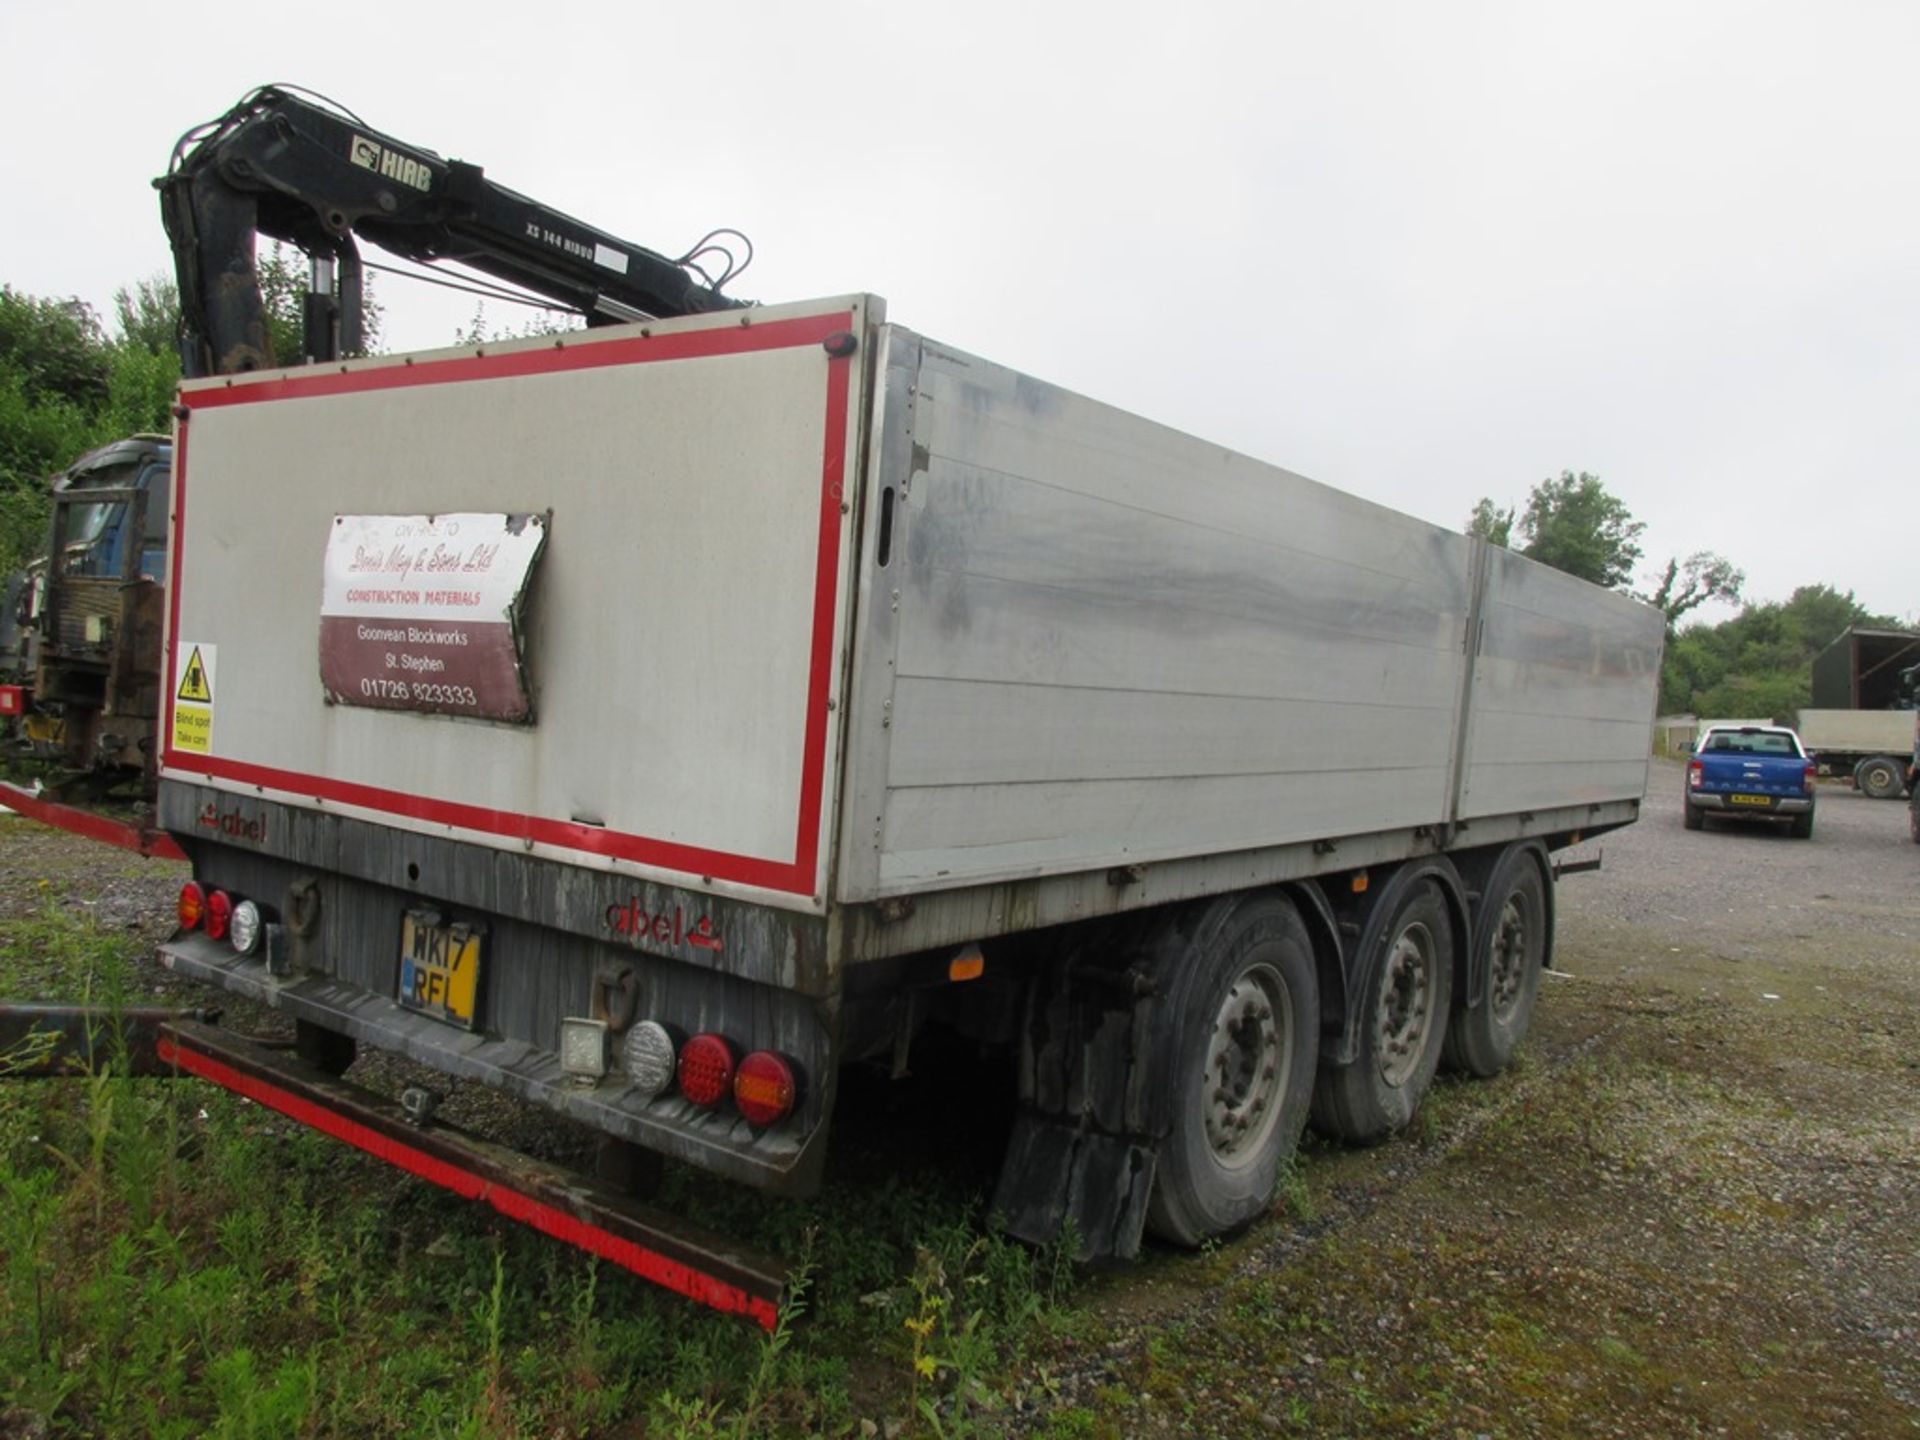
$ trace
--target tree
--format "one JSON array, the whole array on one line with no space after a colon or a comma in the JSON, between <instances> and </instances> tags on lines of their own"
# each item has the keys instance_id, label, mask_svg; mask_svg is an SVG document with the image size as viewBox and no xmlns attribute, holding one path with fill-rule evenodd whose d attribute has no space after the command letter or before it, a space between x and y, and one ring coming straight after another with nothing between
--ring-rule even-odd
<instances>
[{"instance_id":1,"label":"tree","mask_svg":"<svg viewBox=\"0 0 1920 1440\"><path fill-rule=\"evenodd\" d=\"M0 369L17 381L23 394L33 401L61 400L84 406L105 402L110 368L105 352L105 338L98 319L90 307L76 299L56 300L24 295L8 286L0 286Z\"/></svg>"},{"instance_id":2,"label":"tree","mask_svg":"<svg viewBox=\"0 0 1920 1440\"><path fill-rule=\"evenodd\" d=\"M497 343L515 339L536 338L570 333L585 328L584 317L559 308L536 307L533 315L526 317L517 329L502 323L489 323L485 301L476 302L474 314L468 325L456 330L453 343L462 346L474 346Z\"/></svg>"},{"instance_id":3,"label":"tree","mask_svg":"<svg viewBox=\"0 0 1920 1440\"><path fill-rule=\"evenodd\" d=\"M94 312L80 301L37 298L0 286L0 574L10 570L43 545L48 507L45 478L103 440L103 417L115 407L117 360Z\"/></svg>"},{"instance_id":4,"label":"tree","mask_svg":"<svg viewBox=\"0 0 1920 1440\"><path fill-rule=\"evenodd\" d=\"M1465 533L1485 539L1495 545L1505 548L1510 546L1515 514L1513 508L1499 509L1490 497L1483 497L1476 505L1465 528Z\"/></svg>"},{"instance_id":5,"label":"tree","mask_svg":"<svg viewBox=\"0 0 1920 1440\"><path fill-rule=\"evenodd\" d=\"M115 292L116 333L109 337L95 312L81 301L37 298L0 286L0 574L9 571L44 546L48 508L47 480L87 451L129 434L169 430L170 408L180 377L177 291L171 277L155 275ZM273 245L261 257L257 268L276 354L290 361L302 352L303 294L308 271L299 252ZM368 288L361 310L366 347L372 350L379 336L381 311Z\"/></svg>"},{"instance_id":6,"label":"tree","mask_svg":"<svg viewBox=\"0 0 1920 1440\"><path fill-rule=\"evenodd\" d=\"M1544 480L1533 488L1518 526L1526 540L1522 554L1609 589L1622 587L1642 553L1637 539L1646 527L1634 519L1623 501L1609 493L1597 475L1565 471L1556 479Z\"/></svg>"},{"instance_id":7,"label":"tree","mask_svg":"<svg viewBox=\"0 0 1920 1440\"><path fill-rule=\"evenodd\" d=\"M138 346L155 355L177 351L179 310L176 286L170 278L157 274L115 291L114 305L117 328L123 343Z\"/></svg>"},{"instance_id":8,"label":"tree","mask_svg":"<svg viewBox=\"0 0 1920 1440\"><path fill-rule=\"evenodd\" d=\"M1892 619L1867 612L1851 594L1820 583L1796 588L1787 601L1747 605L1740 614L1715 626L1696 625L1678 632L1668 644L1662 679L1661 708L1669 712L1687 711L1720 718L1780 717L1810 701L1811 663L1815 655L1850 625L1894 626Z\"/></svg>"},{"instance_id":9,"label":"tree","mask_svg":"<svg viewBox=\"0 0 1920 1440\"><path fill-rule=\"evenodd\" d=\"M1710 601L1718 599L1737 604L1745 581L1744 573L1723 557L1712 551L1697 551L1683 559L1670 558L1649 601L1666 615L1668 636L1671 640L1680 618Z\"/></svg>"}]
</instances>

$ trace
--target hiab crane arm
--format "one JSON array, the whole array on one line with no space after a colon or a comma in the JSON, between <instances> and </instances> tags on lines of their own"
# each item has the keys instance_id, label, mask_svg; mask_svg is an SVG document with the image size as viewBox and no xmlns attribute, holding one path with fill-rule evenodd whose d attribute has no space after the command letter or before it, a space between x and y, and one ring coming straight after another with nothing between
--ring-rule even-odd
<instances>
[{"instance_id":1,"label":"hiab crane arm","mask_svg":"<svg viewBox=\"0 0 1920 1440\"><path fill-rule=\"evenodd\" d=\"M594 228L489 180L478 165L450 160L375 131L348 114L277 86L255 90L221 118L181 138L168 174L156 182L174 255L181 303L183 367L188 376L235 373L296 360L323 360L358 353L363 277L356 236L415 262L454 261L604 323L707 312L743 304L719 292L736 268L710 282L695 266L702 248L677 260ZM305 357L274 356L254 255L257 234L294 244L314 259L321 280L307 301ZM330 293L337 263L339 299Z\"/></svg>"}]
</instances>

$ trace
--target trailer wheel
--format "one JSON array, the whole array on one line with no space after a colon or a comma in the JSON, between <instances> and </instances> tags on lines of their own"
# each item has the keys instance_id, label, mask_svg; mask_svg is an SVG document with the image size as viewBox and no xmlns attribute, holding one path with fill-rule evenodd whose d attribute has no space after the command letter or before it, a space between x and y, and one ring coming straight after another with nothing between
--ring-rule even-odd
<instances>
[{"instance_id":1,"label":"trailer wheel","mask_svg":"<svg viewBox=\"0 0 1920 1440\"><path fill-rule=\"evenodd\" d=\"M1497 872L1484 898L1481 924L1476 926L1476 943L1482 945L1486 992L1480 1005L1472 1008L1454 1007L1445 1038L1443 1059L1450 1069L1485 1079L1503 1071L1529 1026L1545 958L1548 922L1544 883L1539 866L1526 854L1515 854Z\"/></svg>"},{"instance_id":2,"label":"trailer wheel","mask_svg":"<svg viewBox=\"0 0 1920 1440\"><path fill-rule=\"evenodd\" d=\"M1322 1069L1313 1094L1312 1115L1316 1127L1344 1141L1373 1144L1410 1122L1439 1065L1450 1008L1454 963L1452 931L1445 901L1437 886L1428 881L1410 888L1381 932L1381 952L1371 965L1363 996L1356 1057L1349 1063Z\"/></svg>"},{"instance_id":3,"label":"trailer wheel","mask_svg":"<svg viewBox=\"0 0 1920 1440\"><path fill-rule=\"evenodd\" d=\"M1176 956L1164 1002L1173 1040L1164 1077L1173 1094L1169 1133L1160 1148L1147 1222L1157 1236L1188 1247L1241 1229L1269 1210L1282 1163L1292 1154L1306 1122L1318 1054L1318 989L1311 941L1291 901L1272 895L1247 902L1221 926L1202 928L1185 954Z\"/></svg>"},{"instance_id":4,"label":"trailer wheel","mask_svg":"<svg viewBox=\"0 0 1920 1440\"><path fill-rule=\"evenodd\" d=\"M1876 800L1898 798L1904 790L1902 765L1890 756L1871 756L1859 763L1854 770L1854 780L1861 792Z\"/></svg>"}]
</instances>

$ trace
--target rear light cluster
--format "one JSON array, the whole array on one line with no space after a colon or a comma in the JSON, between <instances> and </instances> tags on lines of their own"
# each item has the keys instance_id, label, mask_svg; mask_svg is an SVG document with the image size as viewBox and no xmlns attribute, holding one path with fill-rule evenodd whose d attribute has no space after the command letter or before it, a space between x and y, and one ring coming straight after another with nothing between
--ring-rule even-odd
<instances>
[{"instance_id":1,"label":"rear light cluster","mask_svg":"<svg viewBox=\"0 0 1920 1440\"><path fill-rule=\"evenodd\" d=\"M1803 779L1803 786L1810 794L1815 788L1818 771L1818 765L1810 761L1805 768Z\"/></svg>"},{"instance_id":2,"label":"rear light cluster","mask_svg":"<svg viewBox=\"0 0 1920 1440\"><path fill-rule=\"evenodd\" d=\"M182 887L176 907L179 927L184 931L201 930L212 940L226 940L239 954L252 955L261 952L266 938L269 917L257 903L249 899L238 899L223 889L208 889L196 881L189 881Z\"/></svg>"},{"instance_id":3,"label":"rear light cluster","mask_svg":"<svg viewBox=\"0 0 1920 1440\"><path fill-rule=\"evenodd\" d=\"M754 1126L769 1127L790 1116L797 1102L799 1087L793 1064L774 1051L754 1051L736 1060L737 1048L722 1035L702 1032L677 1045L673 1032L658 1022L646 1019L631 1026L622 1045L622 1057L629 1082L650 1099L676 1086L680 1095L698 1108L719 1109L730 1096L739 1114Z\"/></svg>"},{"instance_id":4,"label":"rear light cluster","mask_svg":"<svg viewBox=\"0 0 1920 1440\"><path fill-rule=\"evenodd\" d=\"M1689 760L1688 769L1688 783L1690 788L1698 789L1703 785L1704 762L1698 759Z\"/></svg>"}]
</instances>

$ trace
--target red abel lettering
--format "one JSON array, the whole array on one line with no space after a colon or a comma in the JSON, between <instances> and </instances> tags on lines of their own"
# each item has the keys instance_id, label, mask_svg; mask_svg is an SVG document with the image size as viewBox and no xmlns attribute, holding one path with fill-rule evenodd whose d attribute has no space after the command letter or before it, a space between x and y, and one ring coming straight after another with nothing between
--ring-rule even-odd
<instances>
[{"instance_id":1,"label":"red abel lettering","mask_svg":"<svg viewBox=\"0 0 1920 1440\"><path fill-rule=\"evenodd\" d=\"M250 817L238 811L221 811L210 801L198 814L195 821L197 827L211 831L229 838L263 844L266 838L266 823L263 817Z\"/></svg>"},{"instance_id":2,"label":"red abel lettering","mask_svg":"<svg viewBox=\"0 0 1920 1440\"><path fill-rule=\"evenodd\" d=\"M683 908L676 906L673 911L649 912L637 897L626 903L614 903L607 907L604 916L605 927L613 933L630 938L636 944L648 943L673 948L690 945L712 951L722 950L723 945L710 916L689 917Z\"/></svg>"}]
</instances>

